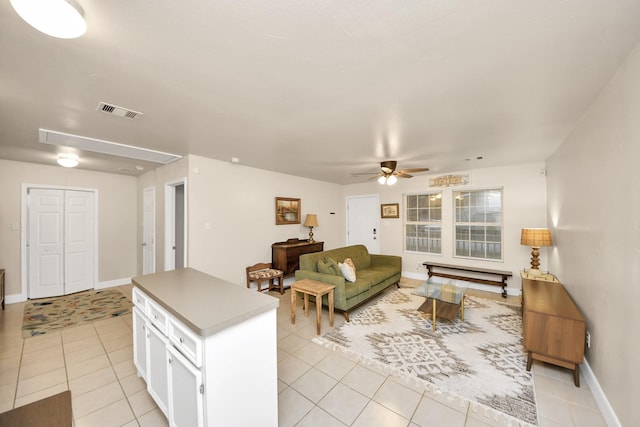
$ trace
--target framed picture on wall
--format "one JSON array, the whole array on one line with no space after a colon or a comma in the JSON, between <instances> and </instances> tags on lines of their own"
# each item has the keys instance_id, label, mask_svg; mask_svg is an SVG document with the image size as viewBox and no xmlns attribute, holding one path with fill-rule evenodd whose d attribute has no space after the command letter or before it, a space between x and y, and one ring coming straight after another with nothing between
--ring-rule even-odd
<instances>
[{"instance_id":1,"label":"framed picture on wall","mask_svg":"<svg viewBox=\"0 0 640 427\"><path fill-rule=\"evenodd\" d=\"M276 197L275 209L276 225L295 224L301 224L301 202L299 198L288 198Z\"/></svg>"},{"instance_id":2,"label":"framed picture on wall","mask_svg":"<svg viewBox=\"0 0 640 427\"><path fill-rule=\"evenodd\" d=\"M399 206L398 202L393 204L381 204L381 218L399 218Z\"/></svg>"}]
</instances>

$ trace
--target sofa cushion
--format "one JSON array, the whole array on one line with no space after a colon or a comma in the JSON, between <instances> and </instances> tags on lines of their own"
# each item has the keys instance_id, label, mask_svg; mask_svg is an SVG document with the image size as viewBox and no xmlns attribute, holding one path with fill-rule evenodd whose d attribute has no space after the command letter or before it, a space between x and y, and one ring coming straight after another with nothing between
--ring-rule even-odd
<instances>
[{"instance_id":1,"label":"sofa cushion","mask_svg":"<svg viewBox=\"0 0 640 427\"><path fill-rule=\"evenodd\" d=\"M342 274L347 281L352 283L356 281L356 273L354 268L350 265L346 263L338 263L338 265Z\"/></svg>"},{"instance_id":2,"label":"sofa cushion","mask_svg":"<svg viewBox=\"0 0 640 427\"><path fill-rule=\"evenodd\" d=\"M341 275L341 273L338 264L335 260L331 258L326 257L323 259L319 259L317 267L319 272L325 274Z\"/></svg>"}]
</instances>

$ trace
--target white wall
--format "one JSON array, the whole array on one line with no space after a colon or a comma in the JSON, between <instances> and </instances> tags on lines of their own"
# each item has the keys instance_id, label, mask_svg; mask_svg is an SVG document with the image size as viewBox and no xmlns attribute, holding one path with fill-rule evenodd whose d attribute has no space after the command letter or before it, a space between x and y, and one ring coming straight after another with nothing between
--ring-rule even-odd
<instances>
[{"instance_id":1,"label":"white wall","mask_svg":"<svg viewBox=\"0 0 640 427\"><path fill-rule=\"evenodd\" d=\"M640 406L636 403L640 392L640 372L635 368L640 351L635 314L640 295L640 165L640 48L639 44L608 85L593 103L571 135L548 161L548 200L550 220L554 227L555 246L551 259L552 270L557 274L581 310L586 320L592 343L586 354L590 366L622 425L627 426L636 425L640 419Z\"/></svg>"},{"instance_id":2,"label":"white wall","mask_svg":"<svg viewBox=\"0 0 640 427\"><path fill-rule=\"evenodd\" d=\"M399 219L381 219L380 236L381 253L399 255L403 257L403 276L426 278L426 271L421 263L428 261L512 271L515 276L508 281L509 294L519 295L521 287L519 271L529 266L531 248L520 245L520 232L523 227L547 227L546 206L546 180L543 174L545 163L535 163L496 168L476 169L459 172L471 175L471 183L465 186L446 188L428 188L428 178L439 174L416 176L410 179L401 179L393 186L381 185L374 181L362 184L344 186L344 197L360 195L379 194L380 203L399 203L401 214ZM496 188L503 187L504 236L503 261L482 261L453 257L453 224L454 214L453 191L462 190ZM442 190L443 222L442 221L443 251L442 256L404 251L403 231L404 225L404 205L403 194L413 194L432 190ZM541 269L548 269L546 248L541 248ZM500 287L484 287L480 285L473 286L499 293Z\"/></svg>"},{"instance_id":3,"label":"white wall","mask_svg":"<svg viewBox=\"0 0 640 427\"><path fill-rule=\"evenodd\" d=\"M93 188L98 190L98 282L116 281L132 277L136 271L135 257L136 211L137 196L136 185L136 178L120 175L20 162L0 160L0 192L2 199L0 206L0 268L5 268L6 292L10 300L17 301L21 292L21 228L27 225L21 223L21 195L23 183L65 187Z\"/></svg>"},{"instance_id":4,"label":"white wall","mask_svg":"<svg viewBox=\"0 0 640 427\"><path fill-rule=\"evenodd\" d=\"M308 228L301 225L275 225L275 197L301 198L302 223L307 213L317 213L319 226L314 228L314 240L325 242L325 250L344 245L344 204L340 185L267 171L193 155L189 159L188 188L188 215L189 229L188 240L189 266L231 282L245 285L245 267L260 262L271 262L271 244L291 238L308 238Z\"/></svg>"}]
</instances>

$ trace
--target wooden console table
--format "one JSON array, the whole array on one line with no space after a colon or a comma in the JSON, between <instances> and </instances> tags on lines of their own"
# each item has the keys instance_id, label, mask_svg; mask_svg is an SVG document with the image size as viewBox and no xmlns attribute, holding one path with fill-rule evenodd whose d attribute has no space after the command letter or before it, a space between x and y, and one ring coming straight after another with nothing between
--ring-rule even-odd
<instances>
[{"instance_id":1,"label":"wooden console table","mask_svg":"<svg viewBox=\"0 0 640 427\"><path fill-rule=\"evenodd\" d=\"M470 282L490 285L501 286L502 288L502 297L506 298L507 296L506 285L507 279L513 275L511 271L506 271L469 267L454 265L429 262L424 262L423 265L428 269L428 278L434 276L462 280ZM501 280L491 280L465 276L461 274L453 274L433 271L434 268L460 271L490 275L500 276Z\"/></svg>"},{"instance_id":2,"label":"wooden console table","mask_svg":"<svg viewBox=\"0 0 640 427\"><path fill-rule=\"evenodd\" d=\"M584 320L579 310L563 286L558 282L549 282L522 278L523 292L522 296L523 312L524 345L528 352L527 370L530 370L533 359L553 364L573 370L574 384L579 388L579 366L583 361L586 330Z\"/></svg>"},{"instance_id":3,"label":"wooden console table","mask_svg":"<svg viewBox=\"0 0 640 427\"><path fill-rule=\"evenodd\" d=\"M285 242L279 242L272 244L272 262L273 268L283 271L285 276L292 274L299 268L299 256L304 254L323 251L324 242L317 242L309 243L308 240L302 240L295 238L289 239Z\"/></svg>"}]
</instances>

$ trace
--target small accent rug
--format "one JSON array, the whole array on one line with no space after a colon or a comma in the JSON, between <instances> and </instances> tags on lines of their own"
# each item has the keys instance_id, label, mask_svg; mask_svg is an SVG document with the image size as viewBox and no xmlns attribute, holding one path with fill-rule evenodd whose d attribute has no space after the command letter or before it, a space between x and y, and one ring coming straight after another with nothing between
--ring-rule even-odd
<instances>
[{"instance_id":1,"label":"small accent rug","mask_svg":"<svg viewBox=\"0 0 640 427\"><path fill-rule=\"evenodd\" d=\"M532 374L526 371L526 353L523 346L520 307L475 297L467 297L465 308L465 322L458 317L452 321L438 318L434 333L430 317L416 310L426 299L412 294L413 289L397 289L354 315L346 322L313 341L328 348L339 349L362 362L384 369L388 373L398 375L452 402L469 402L474 411L483 411L484 415L508 425L538 425Z\"/></svg>"},{"instance_id":2,"label":"small accent rug","mask_svg":"<svg viewBox=\"0 0 640 427\"><path fill-rule=\"evenodd\" d=\"M29 301L25 306L22 329L24 338L44 334L65 328L111 317L115 317L130 313L132 309L132 303L125 295L118 290L112 289L91 290L63 296L33 300Z\"/></svg>"}]
</instances>

